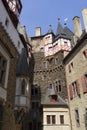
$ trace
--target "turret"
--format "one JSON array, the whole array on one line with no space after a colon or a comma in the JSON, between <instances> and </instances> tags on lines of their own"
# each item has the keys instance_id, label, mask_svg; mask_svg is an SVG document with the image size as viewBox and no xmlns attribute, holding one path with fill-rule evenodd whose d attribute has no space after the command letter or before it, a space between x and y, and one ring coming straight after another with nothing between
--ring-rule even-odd
<instances>
[{"instance_id":1,"label":"turret","mask_svg":"<svg viewBox=\"0 0 87 130\"><path fill-rule=\"evenodd\" d=\"M66 32L62 26L59 19L58 20L58 25L55 38L53 44L53 53L55 54L61 51L65 52L69 52L71 49L71 38L69 38Z\"/></svg>"},{"instance_id":2,"label":"turret","mask_svg":"<svg viewBox=\"0 0 87 130\"><path fill-rule=\"evenodd\" d=\"M47 33L44 38L45 43L44 46L44 51L45 57L52 55L53 55L53 50L52 43L54 38L54 34L52 30L51 25L50 26L50 27Z\"/></svg>"},{"instance_id":3,"label":"turret","mask_svg":"<svg viewBox=\"0 0 87 130\"><path fill-rule=\"evenodd\" d=\"M19 58L17 69L16 74L17 75L16 82L16 88L15 103L15 113L16 113L18 117L16 117L18 122L19 120L20 122L20 120L24 115L24 113L28 112L30 104L29 105L30 93L29 78L29 69L27 59L27 53L25 48L23 48Z\"/></svg>"}]
</instances>

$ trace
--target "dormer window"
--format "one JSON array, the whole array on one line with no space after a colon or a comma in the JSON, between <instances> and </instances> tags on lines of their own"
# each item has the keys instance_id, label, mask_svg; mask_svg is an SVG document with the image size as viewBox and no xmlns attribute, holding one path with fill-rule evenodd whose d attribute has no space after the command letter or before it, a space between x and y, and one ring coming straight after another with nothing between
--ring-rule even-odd
<instances>
[{"instance_id":1,"label":"dormer window","mask_svg":"<svg viewBox=\"0 0 87 130\"><path fill-rule=\"evenodd\" d=\"M51 102L57 102L57 95L52 95L50 99Z\"/></svg>"}]
</instances>

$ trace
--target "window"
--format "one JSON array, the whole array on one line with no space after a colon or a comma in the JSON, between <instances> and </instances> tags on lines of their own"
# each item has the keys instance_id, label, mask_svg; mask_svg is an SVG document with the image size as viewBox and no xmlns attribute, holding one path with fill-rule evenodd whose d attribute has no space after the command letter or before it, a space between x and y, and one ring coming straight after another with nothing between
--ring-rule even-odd
<instances>
[{"instance_id":1,"label":"window","mask_svg":"<svg viewBox=\"0 0 87 130\"><path fill-rule=\"evenodd\" d=\"M73 62L72 62L68 65L68 69L69 73L72 71L73 67Z\"/></svg>"},{"instance_id":2,"label":"window","mask_svg":"<svg viewBox=\"0 0 87 130\"><path fill-rule=\"evenodd\" d=\"M64 115L60 115L60 124L64 124Z\"/></svg>"},{"instance_id":3,"label":"window","mask_svg":"<svg viewBox=\"0 0 87 130\"><path fill-rule=\"evenodd\" d=\"M87 74L86 74L82 76L81 79L82 85L83 93L87 93Z\"/></svg>"},{"instance_id":4,"label":"window","mask_svg":"<svg viewBox=\"0 0 87 130\"><path fill-rule=\"evenodd\" d=\"M72 99L77 96L80 97L80 89L78 80L76 80L76 81L69 85L69 89L70 99Z\"/></svg>"},{"instance_id":5,"label":"window","mask_svg":"<svg viewBox=\"0 0 87 130\"><path fill-rule=\"evenodd\" d=\"M20 41L18 41L18 48L20 48Z\"/></svg>"},{"instance_id":6,"label":"window","mask_svg":"<svg viewBox=\"0 0 87 130\"><path fill-rule=\"evenodd\" d=\"M33 87L31 90L31 96L38 96L39 94L39 88L35 87L37 88Z\"/></svg>"},{"instance_id":7,"label":"window","mask_svg":"<svg viewBox=\"0 0 87 130\"><path fill-rule=\"evenodd\" d=\"M71 65L69 63L68 68L69 74L71 71Z\"/></svg>"},{"instance_id":8,"label":"window","mask_svg":"<svg viewBox=\"0 0 87 130\"><path fill-rule=\"evenodd\" d=\"M61 92L61 81L59 79L58 84L58 91Z\"/></svg>"},{"instance_id":9,"label":"window","mask_svg":"<svg viewBox=\"0 0 87 130\"><path fill-rule=\"evenodd\" d=\"M85 110L85 125L87 129L87 107Z\"/></svg>"},{"instance_id":10,"label":"window","mask_svg":"<svg viewBox=\"0 0 87 130\"><path fill-rule=\"evenodd\" d=\"M47 78L47 76L45 75L43 75L43 80L46 80Z\"/></svg>"},{"instance_id":11,"label":"window","mask_svg":"<svg viewBox=\"0 0 87 130\"><path fill-rule=\"evenodd\" d=\"M71 66L73 69L73 62L71 62Z\"/></svg>"},{"instance_id":12,"label":"window","mask_svg":"<svg viewBox=\"0 0 87 130\"><path fill-rule=\"evenodd\" d=\"M44 47L40 48L40 52L44 52L44 48L42 48Z\"/></svg>"},{"instance_id":13,"label":"window","mask_svg":"<svg viewBox=\"0 0 87 130\"><path fill-rule=\"evenodd\" d=\"M47 124L48 124L52 123L50 121L50 115L47 115Z\"/></svg>"},{"instance_id":14,"label":"window","mask_svg":"<svg viewBox=\"0 0 87 130\"><path fill-rule=\"evenodd\" d=\"M67 41L64 41L65 44L67 44Z\"/></svg>"},{"instance_id":15,"label":"window","mask_svg":"<svg viewBox=\"0 0 87 130\"><path fill-rule=\"evenodd\" d=\"M80 127L79 114L78 109L75 110L75 114L76 126L79 127Z\"/></svg>"},{"instance_id":16,"label":"window","mask_svg":"<svg viewBox=\"0 0 87 130\"><path fill-rule=\"evenodd\" d=\"M32 122L29 122L29 130L33 130L32 127Z\"/></svg>"},{"instance_id":17,"label":"window","mask_svg":"<svg viewBox=\"0 0 87 130\"><path fill-rule=\"evenodd\" d=\"M76 82L73 82L72 84L74 97L77 96L76 84Z\"/></svg>"},{"instance_id":18,"label":"window","mask_svg":"<svg viewBox=\"0 0 87 130\"><path fill-rule=\"evenodd\" d=\"M39 102L35 101L37 102L32 102L32 103L31 106L32 104L32 109L38 109L39 107Z\"/></svg>"},{"instance_id":19,"label":"window","mask_svg":"<svg viewBox=\"0 0 87 130\"><path fill-rule=\"evenodd\" d=\"M50 37L51 36L46 36L46 39L49 39Z\"/></svg>"},{"instance_id":20,"label":"window","mask_svg":"<svg viewBox=\"0 0 87 130\"><path fill-rule=\"evenodd\" d=\"M47 67L47 62L45 60L43 63L43 68L46 69Z\"/></svg>"},{"instance_id":21,"label":"window","mask_svg":"<svg viewBox=\"0 0 87 130\"><path fill-rule=\"evenodd\" d=\"M86 48L83 52L83 53L86 59L87 57L87 50Z\"/></svg>"},{"instance_id":22,"label":"window","mask_svg":"<svg viewBox=\"0 0 87 130\"><path fill-rule=\"evenodd\" d=\"M78 80L76 80L76 81L72 83L73 95L73 97L80 96L80 90Z\"/></svg>"},{"instance_id":23,"label":"window","mask_svg":"<svg viewBox=\"0 0 87 130\"><path fill-rule=\"evenodd\" d=\"M5 23L6 27L10 26L9 25L9 20L10 19L6 18Z\"/></svg>"},{"instance_id":24,"label":"window","mask_svg":"<svg viewBox=\"0 0 87 130\"><path fill-rule=\"evenodd\" d=\"M55 124L55 115L52 115L52 124Z\"/></svg>"},{"instance_id":25,"label":"window","mask_svg":"<svg viewBox=\"0 0 87 130\"><path fill-rule=\"evenodd\" d=\"M50 83L49 88L52 89L52 84L51 85Z\"/></svg>"},{"instance_id":26,"label":"window","mask_svg":"<svg viewBox=\"0 0 87 130\"><path fill-rule=\"evenodd\" d=\"M1 54L0 56L0 83L4 88L5 79L6 69L7 65L7 61Z\"/></svg>"},{"instance_id":27,"label":"window","mask_svg":"<svg viewBox=\"0 0 87 130\"><path fill-rule=\"evenodd\" d=\"M36 121L31 121L33 122L29 122L28 130L40 130L41 129L40 126L41 128L41 123Z\"/></svg>"},{"instance_id":28,"label":"window","mask_svg":"<svg viewBox=\"0 0 87 130\"><path fill-rule=\"evenodd\" d=\"M24 79L22 80L21 93L23 95L25 95L26 87L26 83Z\"/></svg>"},{"instance_id":29,"label":"window","mask_svg":"<svg viewBox=\"0 0 87 130\"><path fill-rule=\"evenodd\" d=\"M55 58L55 64L59 63L58 62L58 58Z\"/></svg>"},{"instance_id":30,"label":"window","mask_svg":"<svg viewBox=\"0 0 87 130\"><path fill-rule=\"evenodd\" d=\"M57 92L61 92L62 90L61 86L62 88L61 81L60 80L56 81L55 85L56 83L56 90Z\"/></svg>"},{"instance_id":31,"label":"window","mask_svg":"<svg viewBox=\"0 0 87 130\"><path fill-rule=\"evenodd\" d=\"M56 124L56 118L55 120L56 116L54 115L47 115L47 124Z\"/></svg>"}]
</instances>

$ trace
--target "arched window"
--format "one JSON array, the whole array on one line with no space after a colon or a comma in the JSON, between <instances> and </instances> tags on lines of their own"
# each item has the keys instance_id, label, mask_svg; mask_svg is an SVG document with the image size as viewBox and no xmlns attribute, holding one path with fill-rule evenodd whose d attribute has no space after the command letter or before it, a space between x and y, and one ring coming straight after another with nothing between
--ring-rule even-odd
<instances>
[{"instance_id":1,"label":"arched window","mask_svg":"<svg viewBox=\"0 0 87 130\"><path fill-rule=\"evenodd\" d=\"M23 78L21 85L21 94L24 95L25 95L26 87L26 83L24 79Z\"/></svg>"}]
</instances>

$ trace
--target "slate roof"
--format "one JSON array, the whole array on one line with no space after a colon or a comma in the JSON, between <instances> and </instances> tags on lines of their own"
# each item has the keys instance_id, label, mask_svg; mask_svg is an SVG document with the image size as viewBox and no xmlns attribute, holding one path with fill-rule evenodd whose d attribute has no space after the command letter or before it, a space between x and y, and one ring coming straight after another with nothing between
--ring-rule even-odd
<instances>
[{"instance_id":1,"label":"slate roof","mask_svg":"<svg viewBox=\"0 0 87 130\"><path fill-rule=\"evenodd\" d=\"M65 33L62 26L60 22L58 22L57 31L56 30L56 35L62 34L66 34Z\"/></svg>"},{"instance_id":2,"label":"slate roof","mask_svg":"<svg viewBox=\"0 0 87 130\"><path fill-rule=\"evenodd\" d=\"M61 37L67 39L68 39L65 31L64 30L64 29L59 21L58 24L56 34L55 40L56 40Z\"/></svg>"},{"instance_id":3,"label":"slate roof","mask_svg":"<svg viewBox=\"0 0 87 130\"><path fill-rule=\"evenodd\" d=\"M72 39L72 37L74 34L66 25L64 28L65 35L66 33L67 38Z\"/></svg>"},{"instance_id":4,"label":"slate roof","mask_svg":"<svg viewBox=\"0 0 87 130\"><path fill-rule=\"evenodd\" d=\"M50 27L47 33L53 33L53 31L51 27Z\"/></svg>"},{"instance_id":5,"label":"slate roof","mask_svg":"<svg viewBox=\"0 0 87 130\"><path fill-rule=\"evenodd\" d=\"M73 48L74 44L74 37L73 39L74 34L66 25L64 28L64 32L66 33L66 37L71 40L71 45Z\"/></svg>"},{"instance_id":6,"label":"slate roof","mask_svg":"<svg viewBox=\"0 0 87 130\"><path fill-rule=\"evenodd\" d=\"M17 67L16 74L19 75L29 76L29 68L27 60L27 52L25 48L22 48L22 51L19 57L19 59Z\"/></svg>"},{"instance_id":7,"label":"slate roof","mask_svg":"<svg viewBox=\"0 0 87 130\"><path fill-rule=\"evenodd\" d=\"M50 102L50 95L55 95L57 93L53 91L55 90L51 90L50 88L47 88L46 92L43 99L42 100L41 104L44 105L65 105L63 106L67 105L67 104L64 99L62 99L58 94L57 97L57 102Z\"/></svg>"}]
</instances>

